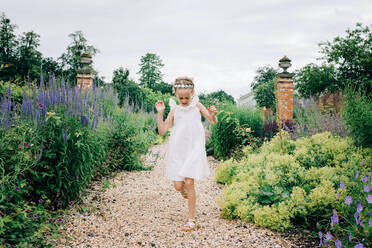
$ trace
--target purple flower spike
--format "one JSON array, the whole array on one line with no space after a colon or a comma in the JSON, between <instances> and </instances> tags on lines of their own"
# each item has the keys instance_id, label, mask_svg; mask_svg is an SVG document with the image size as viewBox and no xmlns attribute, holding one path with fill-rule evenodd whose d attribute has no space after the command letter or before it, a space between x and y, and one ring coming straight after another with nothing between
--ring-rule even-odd
<instances>
[{"instance_id":1,"label":"purple flower spike","mask_svg":"<svg viewBox=\"0 0 372 248\"><path fill-rule=\"evenodd\" d=\"M334 224L339 222L338 216L336 211L334 208L333 212L333 216L331 216L331 224L333 227Z\"/></svg>"},{"instance_id":2,"label":"purple flower spike","mask_svg":"<svg viewBox=\"0 0 372 248\"><path fill-rule=\"evenodd\" d=\"M363 182L366 183L367 183L368 179L368 177L366 176L363 177Z\"/></svg>"},{"instance_id":3,"label":"purple flower spike","mask_svg":"<svg viewBox=\"0 0 372 248\"><path fill-rule=\"evenodd\" d=\"M367 200L367 201L370 205L372 202L372 195L368 195Z\"/></svg>"},{"instance_id":4,"label":"purple flower spike","mask_svg":"<svg viewBox=\"0 0 372 248\"><path fill-rule=\"evenodd\" d=\"M352 197L351 196L347 196L345 199L345 203L348 205L350 205L352 202Z\"/></svg>"},{"instance_id":5,"label":"purple flower spike","mask_svg":"<svg viewBox=\"0 0 372 248\"><path fill-rule=\"evenodd\" d=\"M340 240L336 240L335 243L336 248L342 248L342 242Z\"/></svg>"},{"instance_id":6,"label":"purple flower spike","mask_svg":"<svg viewBox=\"0 0 372 248\"><path fill-rule=\"evenodd\" d=\"M363 158L361 161L361 166L363 166L364 160Z\"/></svg>"},{"instance_id":7,"label":"purple flower spike","mask_svg":"<svg viewBox=\"0 0 372 248\"><path fill-rule=\"evenodd\" d=\"M338 198L340 198L340 192L338 192Z\"/></svg>"},{"instance_id":8,"label":"purple flower spike","mask_svg":"<svg viewBox=\"0 0 372 248\"><path fill-rule=\"evenodd\" d=\"M340 189L342 189L343 190L345 185L344 182L341 182L340 185Z\"/></svg>"},{"instance_id":9,"label":"purple flower spike","mask_svg":"<svg viewBox=\"0 0 372 248\"><path fill-rule=\"evenodd\" d=\"M323 236L322 232L319 232L319 236L320 240L319 246L321 247L323 243L322 240L323 242L322 236Z\"/></svg>"},{"instance_id":10,"label":"purple flower spike","mask_svg":"<svg viewBox=\"0 0 372 248\"><path fill-rule=\"evenodd\" d=\"M365 246L361 243L360 243L356 245L355 244L354 248L364 248Z\"/></svg>"},{"instance_id":11,"label":"purple flower spike","mask_svg":"<svg viewBox=\"0 0 372 248\"><path fill-rule=\"evenodd\" d=\"M368 223L369 225L370 228L372 225L372 218L371 218Z\"/></svg>"},{"instance_id":12,"label":"purple flower spike","mask_svg":"<svg viewBox=\"0 0 372 248\"><path fill-rule=\"evenodd\" d=\"M357 226L358 225L360 224L359 219L359 215L357 211L354 215L355 221Z\"/></svg>"},{"instance_id":13,"label":"purple flower spike","mask_svg":"<svg viewBox=\"0 0 372 248\"><path fill-rule=\"evenodd\" d=\"M364 185L364 191L366 192L370 192L370 185Z\"/></svg>"},{"instance_id":14,"label":"purple flower spike","mask_svg":"<svg viewBox=\"0 0 372 248\"><path fill-rule=\"evenodd\" d=\"M357 170L355 178L357 178L359 175L359 170Z\"/></svg>"},{"instance_id":15,"label":"purple flower spike","mask_svg":"<svg viewBox=\"0 0 372 248\"><path fill-rule=\"evenodd\" d=\"M357 212L359 213L363 210L363 206L359 200L357 202Z\"/></svg>"},{"instance_id":16,"label":"purple flower spike","mask_svg":"<svg viewBox=\"0 0 372 248\"><path fill-rule=\"evenodd\" d=\"M350 232L349 233L349 237L348 238L349 242L352 242L352 236Z\"/></svg>"},{"instance_id":17,"label":"purple flower spike","mask_svg":"<svg viewBox=\"0 0 372 248\"><path fill-rule=\"evenodd\" d=\"M326 236L326 241L330 241L332 238L333 237L330 232L327 232L325 238Z\"/></svg>"}]
</instances>

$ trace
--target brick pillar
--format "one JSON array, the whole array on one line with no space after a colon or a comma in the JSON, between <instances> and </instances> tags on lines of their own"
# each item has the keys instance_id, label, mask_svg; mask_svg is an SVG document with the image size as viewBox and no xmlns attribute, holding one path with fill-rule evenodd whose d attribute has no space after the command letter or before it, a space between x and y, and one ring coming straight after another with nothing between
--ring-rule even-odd
<instances>
[{"instance_id":1,"label":"brick pillar","mask_svg":"<svg viewBox=\"0 0 372 248\"><path fill-rule=\"evenodd\" d=\"M280 120L285 121L292 120L293 118L293 89L294 87L293 82L293 78L291 77L285 77L289 75L284 75L278 74L277 86L278 88L278 98L279 116Z\"/></svg>"},{"instance_id":2,"label":"brick pillar","mask_svg":"<svg viewBox=\"0 0 372 248\"><path fill-rule=\"evenodd\" d=\"M89 66L92 62L92 56L88 53L82 53L80 59L82 64L82 68L79 69L77 75L77 83L78 87L84 90L88 88L91 88L93 84L93 80L94 76L92 73L92 71L89 67Z\"/></svg>"},{"instance_id":3,"label":"brick pillar","mask_svg":"<svg viewBox=\"0 0 372 248\"><path fill-rule=\"evenodd\" d=\"M82 89L83 90L87 89L92 87L93 81L94 76L92 74L78 73L77 76L77 81L78 87Z\"/></svg>"},{"instance_id":4,"label":"brick pillar","mask_svg":"<svg viewBox=\"0 0 372 248\"><path fill-rule=\"evenodd\" d=\"M293 118L293 87L294 89L293 79L294 73L290 73L286 71L291 65L291 60L285 56L279 61L279 65L284 71L277 74L277 95L279 119L285 122L292 122Z\"/></svg>"}]
</instances>

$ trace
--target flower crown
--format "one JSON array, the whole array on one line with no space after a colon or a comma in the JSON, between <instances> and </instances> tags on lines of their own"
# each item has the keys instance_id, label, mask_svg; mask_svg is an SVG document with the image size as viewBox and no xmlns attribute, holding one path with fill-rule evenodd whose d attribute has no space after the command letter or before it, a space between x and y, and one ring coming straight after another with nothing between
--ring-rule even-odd
<instances>
[{"instance_id":1,"label":"flower crown","mask_svg":"<svg viewBox=\"0 0 372 248\"><path fill-rule=\"evenodd\" d=\"M194 88L194 85L188 84L177 84L172 87L176 88Z\"/></svg>"}]
</instances>

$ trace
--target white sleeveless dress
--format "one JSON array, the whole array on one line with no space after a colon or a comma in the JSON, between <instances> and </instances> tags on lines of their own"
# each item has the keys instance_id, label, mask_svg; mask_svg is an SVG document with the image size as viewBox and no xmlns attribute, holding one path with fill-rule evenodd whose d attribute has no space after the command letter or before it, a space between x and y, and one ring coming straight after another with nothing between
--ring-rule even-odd
<instances>
[{"instance_id":1,"label":"white sleeveless dress","mask_svg":"<svg viewBox=\"0 0 372 248\"><path fill-rule=\"evenodd\" d=\"M210 175L205 148L205 135L204 128L201 121L201 115L199 110L196 106L199 100L197 96L194 96L189 105L185 107L176 104L176 102L171 98L169 102L171 109L175 109L173 126L171 132L170 137L166 171L166 177L171 180L176 181L183 181L187 177L197 180L201 180Z\"/></svg>"}]
</instances>

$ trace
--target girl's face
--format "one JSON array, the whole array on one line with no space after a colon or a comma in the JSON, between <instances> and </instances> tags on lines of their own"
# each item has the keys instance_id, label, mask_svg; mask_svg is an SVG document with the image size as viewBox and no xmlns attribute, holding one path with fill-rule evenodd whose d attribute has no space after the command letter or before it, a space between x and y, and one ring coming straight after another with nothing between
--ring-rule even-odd
<instances>
[{"instance_id":1,"label":"girl's face","mask_svg":"<svg viewBox=\"0 0 372 248\"><path fill-rule=\"evenodd\" d=\"M193 89L183 89L181 88L176 90L175 94L179 101L182 107L183 106L188 106L190 104L191 100L192 97L194 93Z\"/></svg>"}]
</instances>

